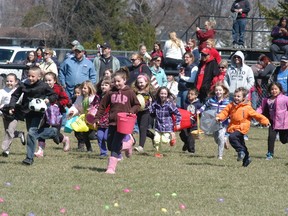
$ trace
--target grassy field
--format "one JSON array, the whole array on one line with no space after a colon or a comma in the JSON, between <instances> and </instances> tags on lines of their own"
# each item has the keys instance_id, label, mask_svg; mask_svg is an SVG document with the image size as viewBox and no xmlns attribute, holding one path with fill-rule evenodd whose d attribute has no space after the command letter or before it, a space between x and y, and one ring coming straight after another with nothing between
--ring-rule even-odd
<instances>
[{"instance_id":1,"label":"grassy field","mask_svg":"<svg viewBox=\"0 0 288 216\"><path fill-rule=\"evenodd\" d=\"M95 141L93 145L94 153L76 152L76 141L72 133L71 136L73 149L68 153L62 152L62 147L49 142L43 159L35 159L33 166L25 166L20 163L25 157L26 150L21 144L19 140L15 140L12 147L11 154L8 158L0 157L0 213L7 212L9 216L36 215L47 215L51 216L64 215L156 215L214 215L284 215L288 213L288 196L287 147L277 142L275 150L275 158L270 161L265 160L267 137L267 129L252 128L247 143L253 161L248 168L241 167L242 163L236 161L236 152L232 149L226 150L222 161L217 159L217 147L210 136L196 142L196 154L192 156L182 153L182 144L179 138L176 147L171 148L165 145L165 156L161 159L154 157L150 139L146 143L146 154L142 155L135 153L131 159L125 159L118 163L116 175L108 175L104 173L108 161L98 157L99 151ZM19 126L24 128L23 123Z\"/></svg>"}]
</instances>

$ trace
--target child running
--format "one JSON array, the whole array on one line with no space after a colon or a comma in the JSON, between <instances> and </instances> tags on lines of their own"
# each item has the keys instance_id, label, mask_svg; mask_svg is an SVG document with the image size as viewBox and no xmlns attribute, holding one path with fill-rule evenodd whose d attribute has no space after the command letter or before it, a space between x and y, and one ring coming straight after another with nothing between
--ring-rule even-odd
<instances>
[{"instance_id":1,"label":"child running","mask_svg":"<svg viewBox=\"0 0 288 216\"><path fill-rule=\"evenodd\" d=\"M144 105L137 114L137 123L139 127L139 146L135 147L134 149L140 153L144 153L144 147L146 139L148 127L149 127L150 120L150 116L149 107L151 105L152 101L152 97L155 93L154 88L151 84L150 79L147 74L139 74L135 82L133 89L137 96L138 97L139 96L143 98L145 103Z\"/></svg>"},{"instance_id":2,"label":"child running","mask_svg":"<svg viewBox=\"0 0 288 216\"><path fill-rule=\"evenodd\" d=\"M108 132L109 122L109 112L110 108L109 104L104 113L101 117L99 121L97 132L98 146L99 144L100 152L100 157L104 157L108 156L107 152L107 148L106 144ZM111 78L109 77L104 77L103 80L98 83L96 87L97 89L97 95L99 96L100 100L98 105L98 109L101 100L107 92L108 93L111 89Z\"/></svg>"},{"instance_id":3,"label":"child running","mask_svg":"<svg viewBox=\"0 0 288 216\"><path fill-rule=\"evenodd\" d=\"M68 118L79 115L83 114L87 114L88 109L90 105L94 99L96 93L96 89L91 81L87 80L88 81L84 81L81 85L81 95L76 98L76 100L70 108L69 107L68 114ZM76 132L75 130L75 137L77 138L78 142L78 150L80 151L84 151L84 147L86 144L86 148L87 152L91 152L93 151L90 140L91 134L96 133L92 130L90 128L88 132Z\"/></svg>"},{"instance_id":4,"label":"child running","mask_svg":"<svg viewBox=\"0 0 288 216\"><path fill-rule=\"evenodd\" d=\"M6 86L2 89L0 91L0 107L3 111L2 116L3 114L3 122L5 133L2 143L2 151L3 149L2 156L4 157L8 157L10 152L10 147L14 138L20 138L22 144L25 145L26 141L24 132L20 131L16 131L16 128L18 120L21 120L16 116L10 116L9 113L6 108L10 101L12 93L16 90L18 85L18 81L16 75L12 73L11 73L6 76Z\"/></svg>"},{"instance_id":5,"label":"child running","mask_svg":"<svg viewBox=\"0 0 288 216\"><path fill-rule=\"evenodd\" d=\"M57 105L59 108L60 113L62 114L66 112L65 107L69 102L69 98L62 86L60 86L57 82L57 77L55 73L51 72L47 72L44 76L44 80L53 90L58 96L58 98L56 102L55 103L51 103L50 106L53 105ZM69 151L70 147L70 141L68 136L65 136L60 132L62 123L62 118L58 125L53 126L57 128L59 139L60 142L63 143L63 149L65 152ZM45 140L46 139L39 138L38 141L38 147L39 147L38 151L34 153L36 157L43 157L44 155L44 150L46 145ZM50 125L46 122L45 124L40 127L50 127Z\"/></svg>"},{"instance_id":6,"label":"child running","mask_svg":"<svg viewBox=\"0 0 288 216\"><path fill-rule=\"evenodd\" d=\"M225 86L223 82L216 82L211 93L210 94L211 96L207 101L198 111L199 114L206 110L214 110L217 114L221 112L229 103L229 91L227 87ZM224 146L225 142L225 138L226 128L228 124L228 121L225 121L220 124L220 129L216 131L215 130L213 134L214 140L218 146L218 159L221 160L223 159Z\"/></svg>"},{"instance_id":7,"label":"child running","mask_svg":"<svg viewBox=\"0 0 288 216\"><path fill-rule=\"evenodd\" d=\"M22 162L26 165L32 165L34 161L34 154L37 143L37 139L41 138L44 139L53 139L55 143L60 143L57 129L52 127L50 128L39 128L40 123L43 118L44 113L35 111L29 109L29 104L32 99L39 98L44 100L46 104L51 103L49 104L55 103L57 99L57 95L49 85L41 80L41 69L38 67L31 67L28 72L28 78L25 82L20 84L18 88L12 94L9 106L10 108L9 112L11 115L17 112L25 117L26 127L28 131L27 138L27 153L26 157ZM21 110L19 111L15 109L16 104L23 92L23 96L21 104Z\"/></svg>"},{"instance_id":8,"label":"child running","mask_svg":"<svg viewBox=\"0 0 288 216\"><path fill-rule=\"evenodd\" d=\"M169 98L173 97L167 87L160 87L157 92L156 95L156 101L151 104L150 108L150 112L152 116L155 116L155 133L154 142L156 150L155 157L162 158L163 156L164 155L160 153L161 147L161 143L166 144L170 143L172 137L173 131L173 124L172 115L174 114L176 117L176 129L180 129L180 126L181 116L179 111L175 105Z\"/></svg>"},{"instance_id":9,"label":"child running","mask_svg":"<svg viewBox=\"0 0 288 216\"><path fill-rule=\"evenodd\" d=\"M185 129L181 130L180 134L179 134L181 139L184 143L183 148L182 146L182 151L186 152L188 150L189 153L194 154L195 152L195 140L191 133L191 131L197 129L196 124L196 111L201 108L202 104L198 98L197 98L199 94L198 90L195 88L188 90L187 98L184 104L184 108L188 110L193 118L192 120L193 126L190 128Z\"/></svg>"},{"instance_id":10,"label":"child running","mask_svg":"<svg viewBox=\"0 0 288 216\"><path fill-rule=\"evenodd\" d=\"M114 73L112 90L107 93L103 98L100 103L99 109L97 113L95 119L95 123L99 124L100 117L104 115L106 109L110 104L109 120L109 124L107 142L108 150L111 151L111 156L109 157L108 166L106 172L108 174L115 174L116 167L118 162L118 158L122 157L121 156L121 149L128 152L132 150L132 145L126 146L122 148L122 141L126 135L121 133L117 132L117 112L123 112L136 114L140 108L140 104L133 90L126 85L128 71L122 68ZM125 154L128 155L129 153Z\"/></svg>"},{"instance_id":11,"label":"child running","mask_svg":"<svg viewBox=\"0 0 288 216\"><path fill-rule=\"evenodd\" d=\"M235 90L234 95L234 101L228 104L220 113L216 115L216 121L223 121L230 117L230 122L228 126L227 131L229 134L229 141L232 146L238 154L237 161L242 161L242 166L247 167L252 161L249 155L248 149L245 144L244 135L247 134L250 128L250 122L253 117L263 125L270 125L269 120L264 116L256 112L252 107L250 102L245 99L249 91L243 87L240 87Z\"/></svg>"},{"instance_id":12,"label":"child running","mask_svg":"<svg viewBox=\"0 0 288 216\"><path fill-rule=\"evenodd\" d=\"M270 94L270 96L262 101L262 105L256 110L266 116L269 120L271 124L269 127L268 136L268 151L266 155L266 159L269 160L273 159L274 155L274 147L277 133L279 133L279 136L281 143L286 144L288 141L288 97L283 94L283 88L281 84L277 82L272 82L268 87L268 91Z\"/></svg>"}]
</instances>

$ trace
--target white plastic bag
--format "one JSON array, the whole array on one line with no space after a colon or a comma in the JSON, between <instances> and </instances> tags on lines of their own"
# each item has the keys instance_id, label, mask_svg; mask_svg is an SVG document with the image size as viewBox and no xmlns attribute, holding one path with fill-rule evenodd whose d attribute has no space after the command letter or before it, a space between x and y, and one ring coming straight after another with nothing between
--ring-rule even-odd
<instances>
[{"instance_id":1,"label":"white plastic bag","mask_svg":"<svg viewBox=\"0 0 288 216\"><path fill-rule=\"evenodd\" d=\"M209 110L202 112L200 122L200 127L205 133L206 134L213 134L213 133L221 128L221 123L216 121L216 114L217 114L215 110Z\"/></svg>"}]
</instances>

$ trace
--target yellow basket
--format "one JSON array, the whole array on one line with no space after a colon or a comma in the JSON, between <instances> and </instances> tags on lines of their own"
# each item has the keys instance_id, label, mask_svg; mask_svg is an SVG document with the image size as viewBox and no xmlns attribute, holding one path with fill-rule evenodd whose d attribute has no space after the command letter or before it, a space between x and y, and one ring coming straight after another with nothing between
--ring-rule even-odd
<instances>
[{"instance_id":1,"label":"yellow basket","mask_svg":"<svg viewBox=\"0 0 288 216\"><path fill-rule=\"evenodd\" d=\"M201 130L193 130L191 133L195 140L196 139L203 139L204 137L204 132Z\"/></svg>"},{"instance_id":2,"label":"yellow basket","mask_svg":"<svg viewBox=\"0 0 288 216\"><path fill-rule=\"evenodd\" d=\"M77 118L75 122L71 123L71 126L74 131L79 132L85 132L89 131L89 129L86 123L85 122L85 114L83 114L78 117L80 118Z\"/></svg>"},{"instance_id":3,"label":"yellow basket","mask_svg":"<svg viewBox=\"0 0 288 216\"><path fill-rule=\"evenodd\" d=\"M197 130L193 130L191 133L195 140L196 139L203 139L204 137L204 133L200 128L200 121L199 114L197 114Z\"/></svg>"}]
</instances>

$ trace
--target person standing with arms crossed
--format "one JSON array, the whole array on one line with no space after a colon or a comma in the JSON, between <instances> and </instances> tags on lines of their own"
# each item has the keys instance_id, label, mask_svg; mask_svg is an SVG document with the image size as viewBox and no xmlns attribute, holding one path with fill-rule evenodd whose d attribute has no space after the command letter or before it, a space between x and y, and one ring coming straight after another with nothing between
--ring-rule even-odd
<instances>
[{"instance_id":1,"label":"person standing with arms crossed","mask_svg":"<svg viewBox=\"0 0 288 216\"><path fill-rule=\"evenodd\" d=\"M247 17L251 7L250 8L250 4L248 0L235 0L232 5L231 7L231 11L233 14L232 38L233 38L233 48L240 48L240 49L244 48L245 30L247 21Z\"/></svg>"}]
</instances>

